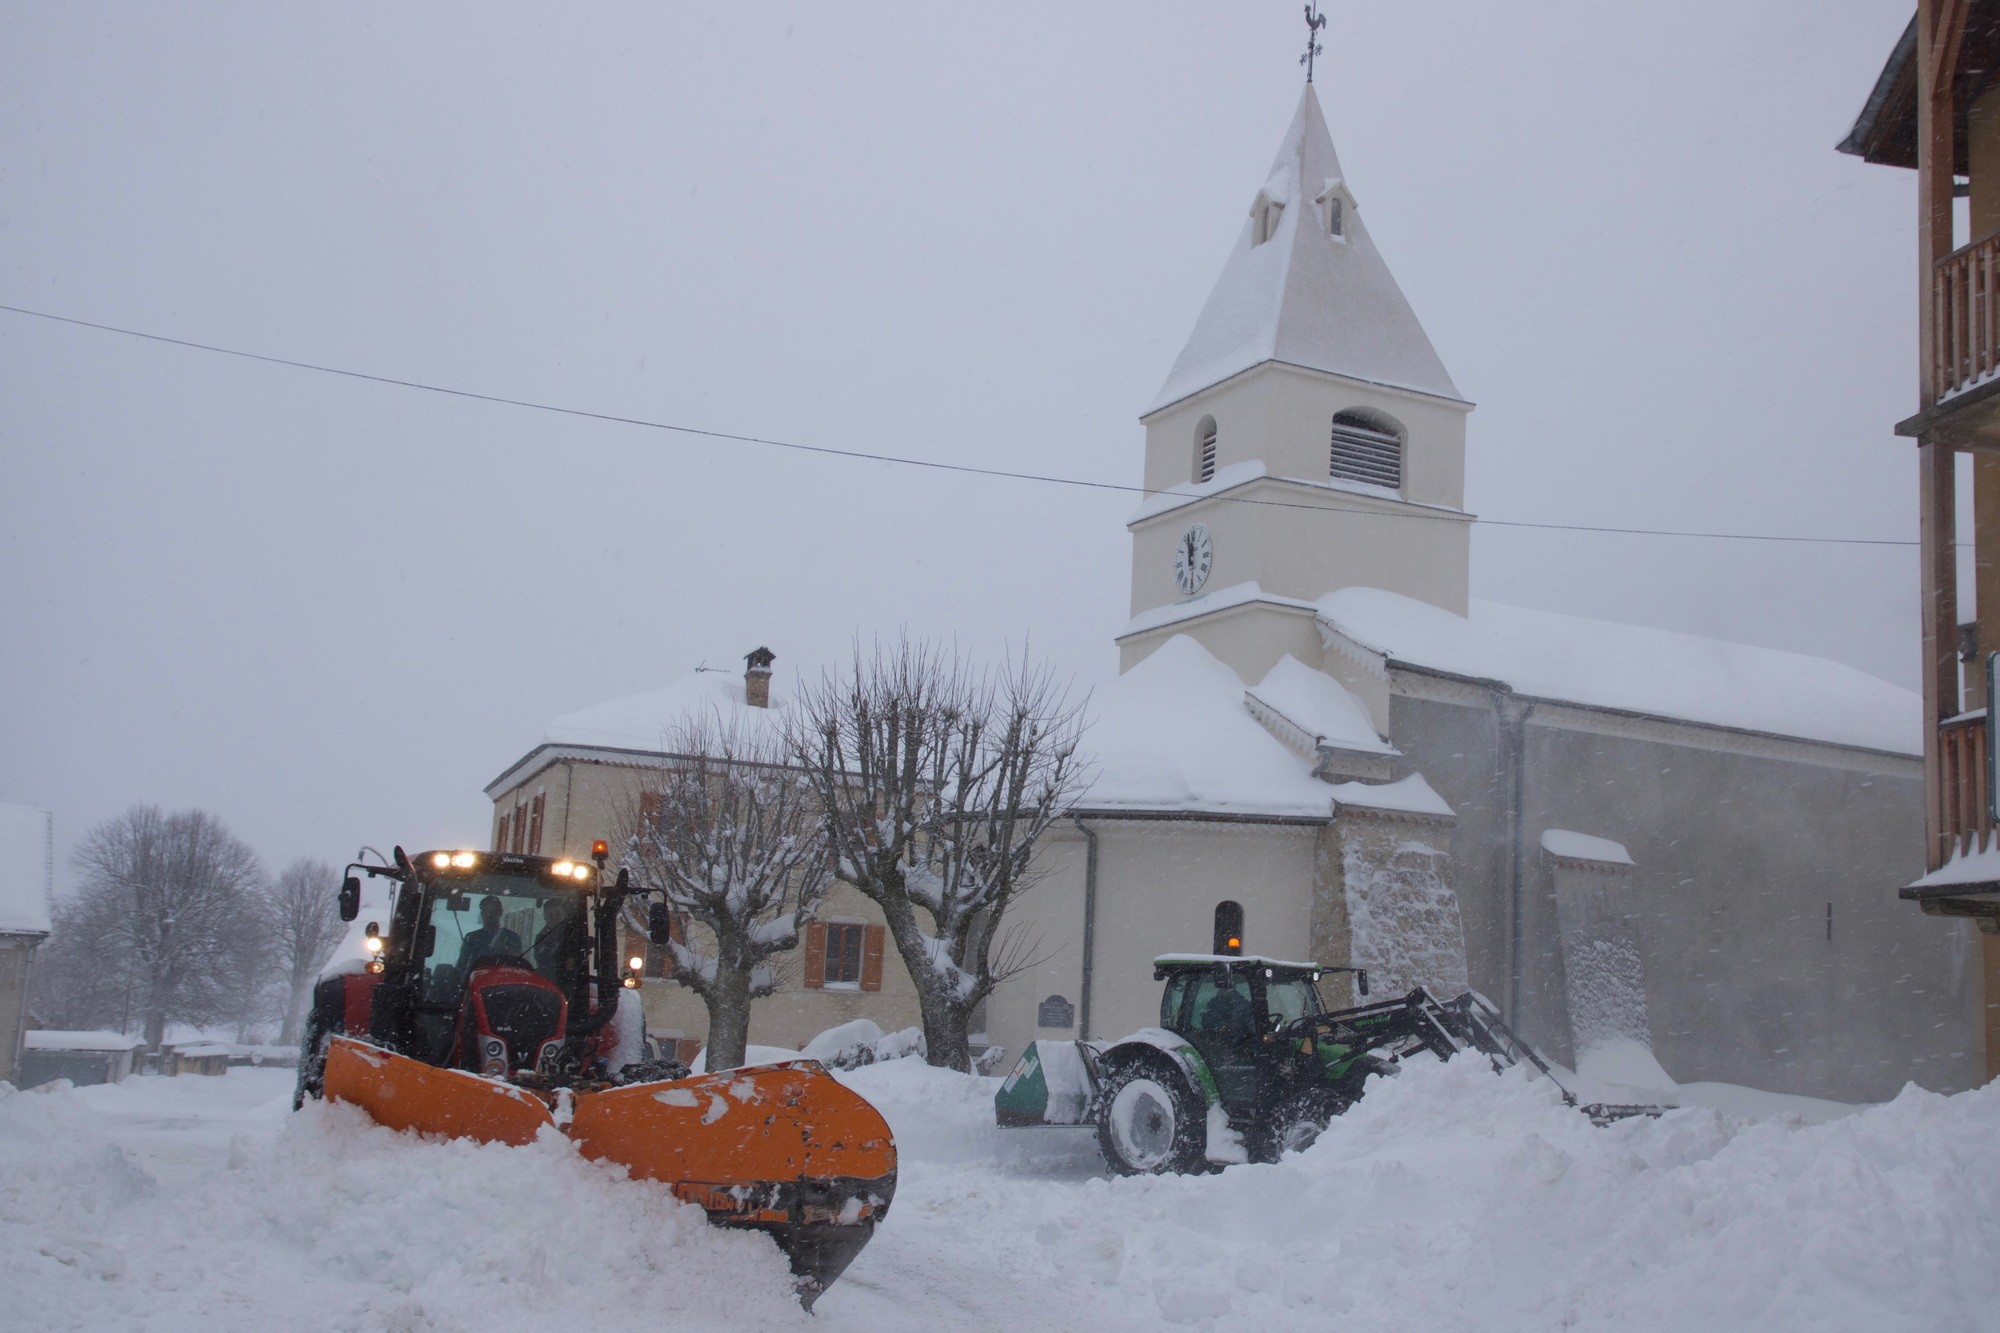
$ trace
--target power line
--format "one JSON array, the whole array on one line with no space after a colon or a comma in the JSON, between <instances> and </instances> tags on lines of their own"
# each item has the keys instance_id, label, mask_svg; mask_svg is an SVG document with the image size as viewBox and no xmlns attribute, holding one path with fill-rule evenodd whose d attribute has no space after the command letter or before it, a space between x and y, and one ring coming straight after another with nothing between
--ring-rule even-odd
<instances>
[{"instance_id":1,"label":"power line","mask_svg":"<svg viewBox=\"0 0 2000 1333\"><path fill-rule=\"evenodd\" d=\"M1155 497L1177 493L1124 484L855 450L747 435L486 393L221 346L0 303L0 311L203 352L453 397L608 423L812 454L980 476ZM1390 512L1339 505L1230 496L1225 494L1213 498L1236 504L1396 518L1419 518L1527 530L1718 540L1913 548L1921 543L1907 539L1872 539L1529 522L1409 510Z\"/></svg>"}]
</instances>

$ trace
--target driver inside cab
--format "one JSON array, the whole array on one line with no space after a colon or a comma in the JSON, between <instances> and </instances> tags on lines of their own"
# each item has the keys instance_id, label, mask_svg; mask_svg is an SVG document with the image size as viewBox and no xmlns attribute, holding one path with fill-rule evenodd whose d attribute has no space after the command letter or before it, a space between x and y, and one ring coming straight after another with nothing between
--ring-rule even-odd
<instances>
[{"instance_id":1,"label":"driver inside cab","mask_svg":"<svg viewBox=\"0 0 2000 1333\"><path fill-rule=\"evenodd\" d=\"M464 937L458 964L459 975L464 975L468 968L484 955L521 955L523 943L515 932L502 926L503 905L498 897L490 895L482 899L479 906L481 924Z\"/></svg>"},{"instance_id":2,"label":"driver inside cab","mask_svg":"<svg viewBox=\"0 0 2000 1333\"><path fill-rule=\"evenodd\" d=\"M1233 977L1218 985L1199 1016L1199 1027L1212 1034L1249 1038L1255 1035L1255 1021L1254 1008L1243 980Z\"/></svg>"}]
</instances>

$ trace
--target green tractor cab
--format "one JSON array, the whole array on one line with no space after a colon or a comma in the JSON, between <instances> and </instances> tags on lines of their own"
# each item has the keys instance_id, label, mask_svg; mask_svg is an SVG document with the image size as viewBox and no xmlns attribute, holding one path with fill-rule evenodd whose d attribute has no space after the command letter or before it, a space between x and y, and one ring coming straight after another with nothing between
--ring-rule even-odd
<instances>
[{"instance_id":1,"label":"green tractor cab","mask_svg":"<svg viewBox=\"0 0 2000 1333\"><path fill-rule=\"evenodd\" d=\"M1327 971L1354 972L1360 995L1368 994L1365 971L1219 953L1162 955L1154 960L1155 979L1164 981L1159 1024L1114 1042L1042 1041L1032 1042L995 1094L996 1121L1002 1126L1095 1126L1106 1161L1119 1174L1193 1172L1250 1160L1269 1161L1311 1145L1329 1121L1360 1098L1368 1075L1394 1075L1405 1057L1425 1050L1441 1058L1474 1048L1489 1056L1497 1069L1525 1060L1548 1075L1547 1063L1508 1029L1493 1006L1475 991L1441 1002L1421 987L1398 999L1333 1011L1323 1009L1316 984ZM1595 1119L1658 1109L1587 1107Z\"/></svg>"}]
</instances>

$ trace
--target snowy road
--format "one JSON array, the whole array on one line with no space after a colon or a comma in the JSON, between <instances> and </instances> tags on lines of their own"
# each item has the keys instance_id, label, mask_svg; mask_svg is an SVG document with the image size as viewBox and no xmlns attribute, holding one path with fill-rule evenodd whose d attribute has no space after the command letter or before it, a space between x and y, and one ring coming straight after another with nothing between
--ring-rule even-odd
<instances>
[{"instance_id":1,"label":"snowy road","mask_svg":"<svg viewBox=\"0 0 2000 1333\"><path fill-rule=\"evenodd\" d=\"M1087 1137L1070 1131L999 1131L990 1124L990 1084L899 1061L846 1076L889 1115L903 1155L899 1194L887 1224L810 1318L789 1299L781 1260L762 1238L718 1232L655 1186L625 1183L554 1143L513 1148L428 1143L385 1132L342 1106L288 1115L289 1075L241 1068L223 1078L135 1079L117 1087L0 1095L0 1328L465 1330L469 1329L811 1327L833 1330L1220 1327L1255 1318L1272 1327L1383 1329L2000 1329L2000 1171L1989 1150L2000 1127L2000 1086L1947 1099L1919 1093L1817 1126L1784 1116L1755 1122L1700 1108L1599 1131L1518 1072L1499 1079L1468 1062L1417 1069L1374 1091L1306 1155L1202 1178L1105 1180Z\"/></svg>"}]
</instances>

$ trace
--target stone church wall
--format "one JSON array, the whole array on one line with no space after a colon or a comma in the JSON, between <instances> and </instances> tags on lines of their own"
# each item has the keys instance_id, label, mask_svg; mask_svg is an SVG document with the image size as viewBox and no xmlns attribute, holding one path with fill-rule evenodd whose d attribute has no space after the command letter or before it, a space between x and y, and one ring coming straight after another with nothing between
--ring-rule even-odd
<instances>
[{"instance_id":1,"label":"stone church wall","mask_svg":"<svg viewBox=\"0 0 2000 1333\"><path fill-rule=\"evenodd\" d=\"M1573 729L1581 710L1543 708L1573 722L1569 727L1543 725L1531 713L1522 729L1522 966L1518 1020L1524 1035L1565 1062L1573 1060L1553 870L1537 845L1542 830L1560 828L1616 839L1633 854L1632 927L1645 972L1653 1052L1678 1081L1725 1081L1843 1100L1886 1100L1908 1080L1942 1092L1966 1088L1980 1080L1979 989L1970 934L1905 911L1892 890L1921 872L1922 788L1915 761L1827 750L1826 763ZM1493 711L1400 696L1393 705L1395 743L1459 814L1452 852L1475 986L1507 1004L1507 946L1512 874L1508 731ZM1699 736L1700 728L1661 727L1662 734ZM1809 756L1811 748L1780 745L1765 748ZM1717 735L1717 745L1756 748L1748 743Z\"/></svg>"}]
</instances>

